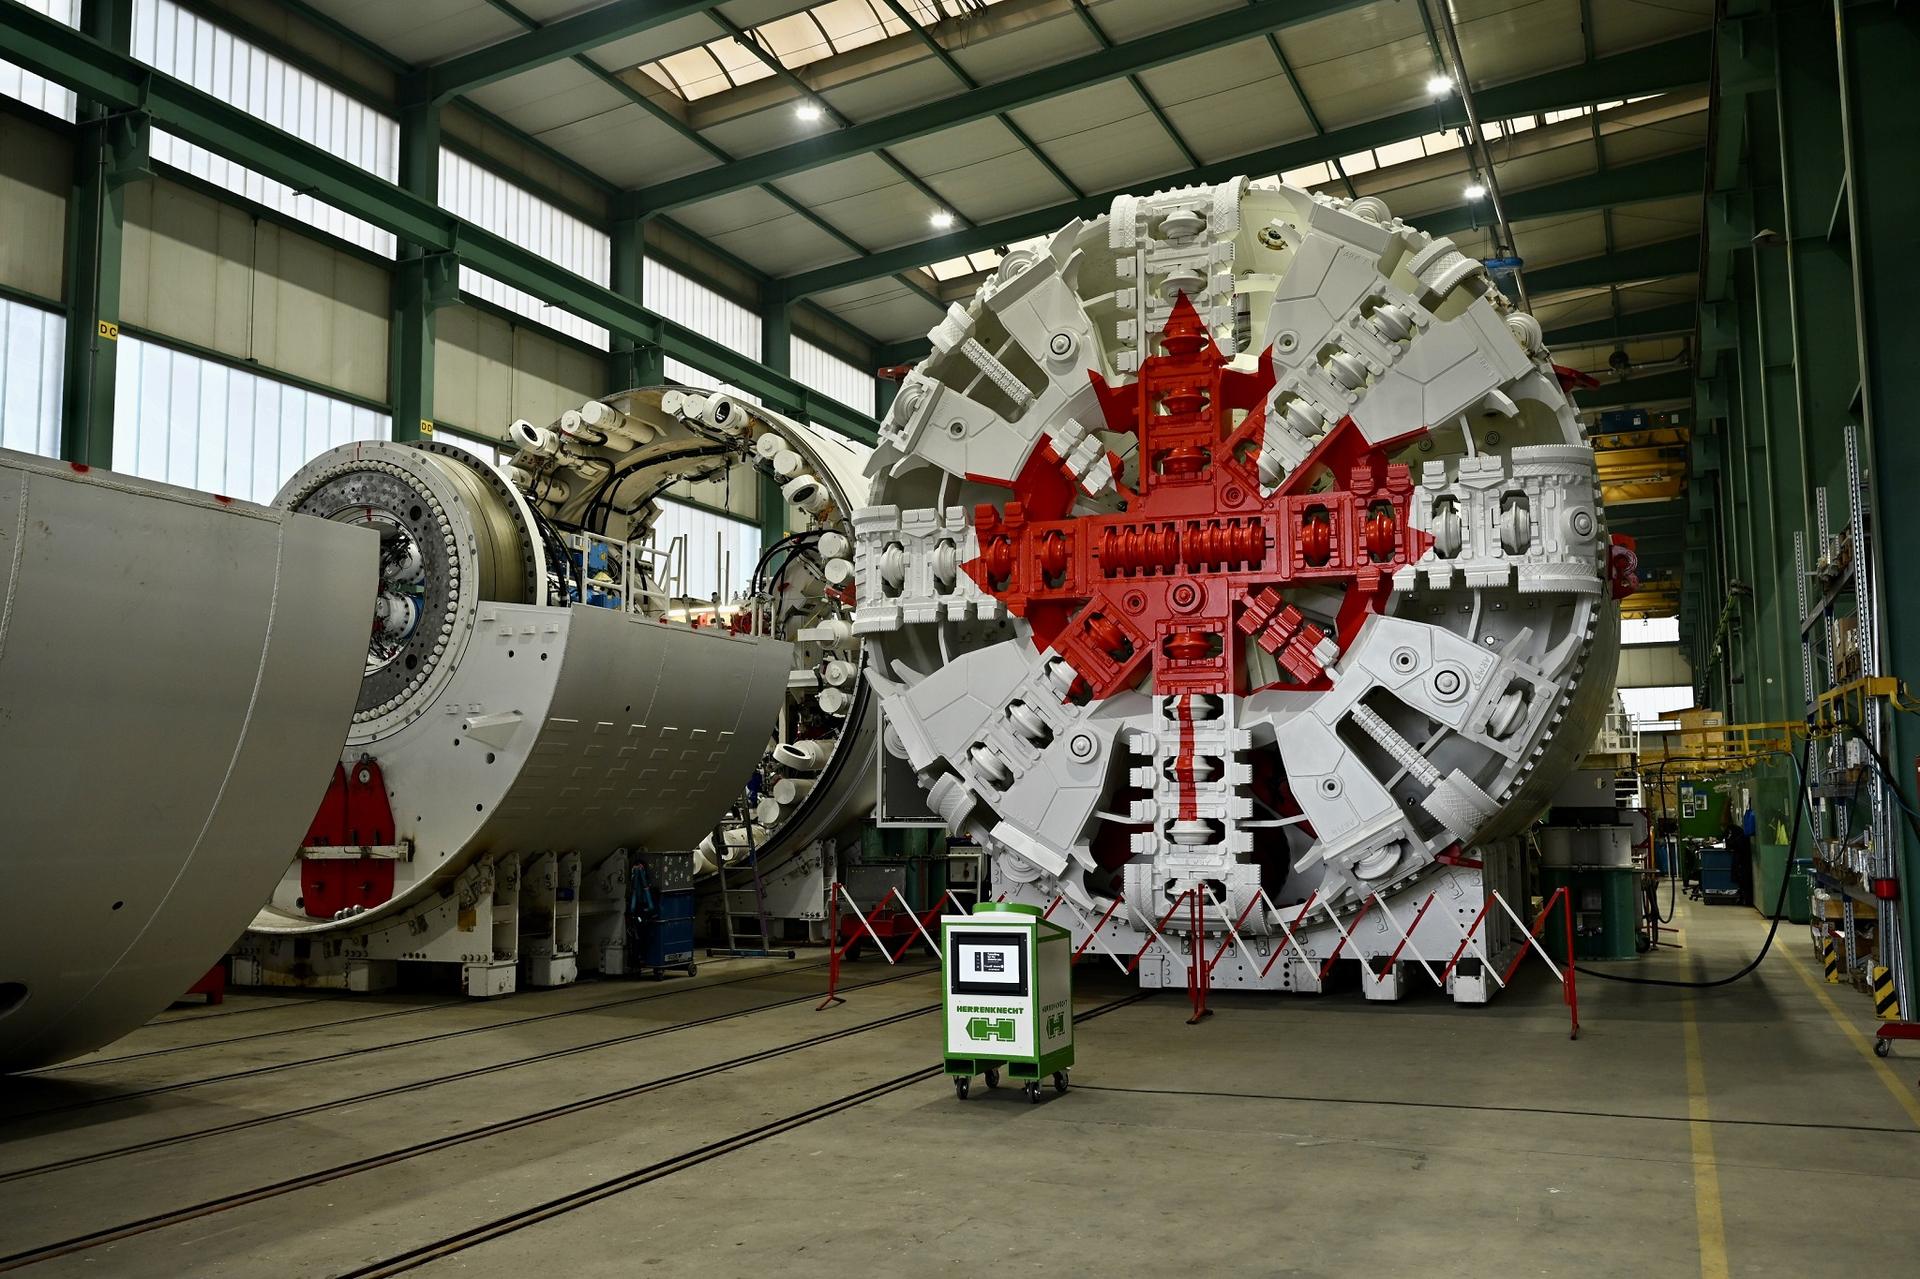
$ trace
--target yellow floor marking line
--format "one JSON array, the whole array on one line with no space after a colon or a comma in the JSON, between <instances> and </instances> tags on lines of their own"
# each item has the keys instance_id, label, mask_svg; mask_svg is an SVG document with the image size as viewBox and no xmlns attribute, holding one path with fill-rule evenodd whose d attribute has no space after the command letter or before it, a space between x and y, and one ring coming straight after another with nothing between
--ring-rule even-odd
<instances>
[{"instance_id":1,"label":"yellow floor marking line","mask_svg":"<svg viewBox=\"0 0 1920 1279\"><path fill-rule=\"evenodd\" d=\"M1784 946L1777 949L1808 986L1846 1036L1860 1052L1916 1126L1920 1128L1920 1100L1885 1061L1875 1056L1870 1040L1846 1015L1822 984L1816 980L1803 963L1793 955L1791 946Z\"/></svg>"},{"instance_id":2,"label":"yellow floor marking line","mask_svg":"<svg viewBox=\"0 0 1920 1279\"><path fill-rule=\"evenodd\" d=\"M1700 1034L1691 991L1682 995L1683 1025L1697 1231L1701 1279L1726 1279L1729 1274L1720 1188L1709 1113Z\"/></svg>"}]
</instances>

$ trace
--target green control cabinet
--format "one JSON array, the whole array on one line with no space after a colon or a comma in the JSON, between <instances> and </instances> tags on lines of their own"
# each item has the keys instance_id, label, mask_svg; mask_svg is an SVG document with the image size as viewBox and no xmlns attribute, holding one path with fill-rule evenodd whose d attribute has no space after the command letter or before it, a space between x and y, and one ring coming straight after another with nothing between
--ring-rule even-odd
<instances>
[{"instance_id":1,"label":"green control cabinet","mask_svg":"<svg viewBox=\"0 0 1920 1279\"><path fill-rule=\"evenodd\" d=\"M982 1076L989 1088L997 1087L1003 1070L1010 1079L1021 1081L1028 1101L1040 1101L1042 1080L1050 1075L1056 1091L1065 1093L1074 1059L1071 976L1072 951L1070 931L1045 921L1035 906L986 902L966 916L944 916L941 921L942 952L946 959L943 1002L944 1065L960 1100L967 1098L973 1076Z\"/></svg>"}]
</instances>

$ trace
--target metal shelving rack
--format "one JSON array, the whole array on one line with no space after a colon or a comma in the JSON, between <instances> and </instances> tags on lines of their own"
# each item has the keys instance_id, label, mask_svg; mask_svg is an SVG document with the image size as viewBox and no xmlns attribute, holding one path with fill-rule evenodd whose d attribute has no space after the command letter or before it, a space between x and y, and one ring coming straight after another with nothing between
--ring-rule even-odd
<instances>
[{"instance_id":1,"label":"metal shelving rack","mask_svg":"<svg viewBox=\"0 0 1920 1279\"><path fill-rule=\"evenodd\" d=\"M1826 487L1815 489L1817 559L1809 567L1804 533L1795 534L1795 564L1806 722L1816 730L1835 721L1834 707L1844 704L1859 708L1862 732L1872 750L1884 756L1886 706L1869 691L1884 678L1874 627L1879 604L1867 533L1868 488L1861 460L1857 425L1844 430L1847 527L1843 536L1832 533ZM1864 962L1856 943L1857 903L1870 902L1876 906L1876 962L1894 974L1901 1016L1910 1019L1914 1008L1905 973L1905 943L1897 901L1877 898L1871 889L1876 880L1902 888L1892 822L1893 801L1880 774L1850 736L1818 735L1810 759L1808 783L1813 802L1816 877L1823 885L1841 893L1846 966L1851 977ZM1840 670L1839 625L1851 601L1858 663L1851 672ZM1855 808L1864 791L1866 824L1854 829ZM1810 602L1809 585L1818 587L1819 599Z\"/></svg>"}]
</instances>

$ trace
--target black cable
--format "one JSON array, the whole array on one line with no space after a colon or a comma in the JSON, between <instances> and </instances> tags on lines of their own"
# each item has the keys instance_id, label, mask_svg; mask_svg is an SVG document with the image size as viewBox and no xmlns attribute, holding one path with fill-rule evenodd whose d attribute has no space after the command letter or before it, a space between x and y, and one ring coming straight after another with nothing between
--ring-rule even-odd
<instances>
[{"instance_id":1,"label":"black cable","mask_svg":"<svg viewBox=\"0 0 1920 1279\"><path fill-rule=\"evenodd\" d=\"M1916 822L1916 810L1906 799L1898 781L1893 774L1889 765L1859 727L1848 723L1845 727L1848 734L1860 742L1904 815L1908 826L1918 844L1920 844L1920 823Z\"/></svg>"},{"instance_id":2,"label":"black cable","mask_svg":"<svg viewBox=\"0 0 1920 1279\"><path fill-rule=\"evenodd\" d=\"M1697 981L1626 976L1573 964L1574 970L1582 975L1627 984L1688 989L1709 989L1733 984L1754 972L1768 955L1778 931L1792 877L1793 854L1799 842L1803 818L1810 802L1809 768L1814 740L1809 736L1804 751L1805 759L1794 759L1798 781L1793 825L1787 846L1787 862L1774 908L1770 913L1770 927L1761 949L1743 968L1725 977ZM1563 908L1571 909L1570 905L1563 903Z\"/></svg>"}]
</instances>

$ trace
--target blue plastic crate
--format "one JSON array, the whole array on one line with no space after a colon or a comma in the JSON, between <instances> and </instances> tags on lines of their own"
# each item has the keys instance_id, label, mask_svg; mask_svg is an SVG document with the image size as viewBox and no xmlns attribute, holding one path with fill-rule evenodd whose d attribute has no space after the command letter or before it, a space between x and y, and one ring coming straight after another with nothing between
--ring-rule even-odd
<instances>
[{"instance_id":1,"label":"blue plastic crate","mask_svg":"<svg viewBox=\"0 0 1920 1279\"><path fill-rule=\"evenodd\" d=\"M691 959L694 947L694 893L690 891L659 894L655 899L655 916L641 920L640 968L679 967Z\"/></svg>"}]
</instances>

